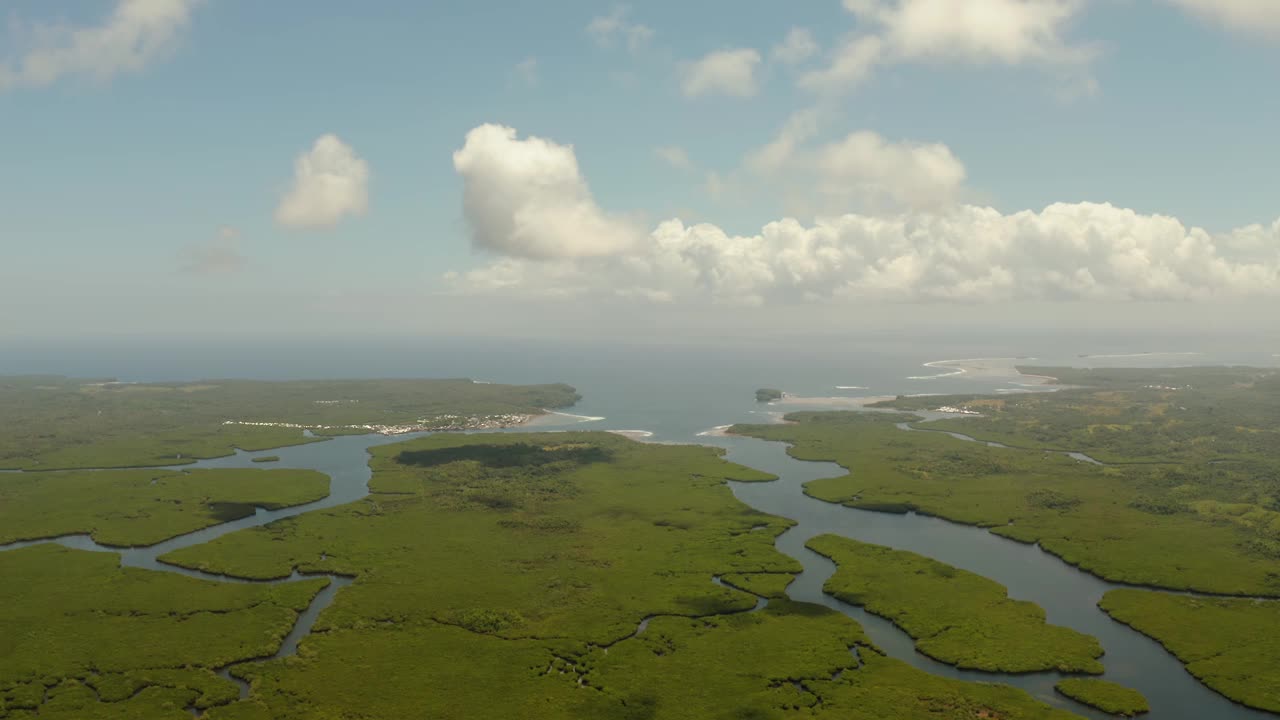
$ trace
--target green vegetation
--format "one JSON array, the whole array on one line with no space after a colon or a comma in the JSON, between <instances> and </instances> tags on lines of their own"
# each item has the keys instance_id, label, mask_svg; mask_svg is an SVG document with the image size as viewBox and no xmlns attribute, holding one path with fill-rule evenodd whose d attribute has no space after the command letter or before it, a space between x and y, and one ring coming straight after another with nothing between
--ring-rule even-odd
<instances>
[{"instance_id":1,"label":"green vegetation","mask_svg":"<svg viewBox=\"0 0 1280 720\"><path fill-rule=\"evenodd\" d=\"M0 485L0 544L71 534L89 534L99 543L115 546L147 546L169 538L253 514L255 506L274 509L302 504L324 498L329 492L329 478L322 473L306 470L209 469L184 472L164 470L65 471L6 475Z\"/></svg>"},{"instance_id":2,"label":"green vegetation","mask_svg":"<svg viewBox=\"0 0 1280 720\"><path fill-rule=\"evenodd\" d=\"M1120 716L1131 717L1149 712L1150 708L1146 698L1139 692L1121 685L1097 678L1069 678L1059 681L1055 686L1055 690L1063 695L1107 713Z\"/></svg>"},{"instance_id":3,"label":"green vegetation","mask_svg":"<svg viewBox=\"0 0 1280 720\"><path fill-rule=\"evenodd\" d=\"M837 563L838 570L826 583L823 591L847 602L890 620L914 639L918 650L925 655L960 668L996 672L1019 673L1052 670L1101 674L1103 649L1095 638L1064 627L1047 624L1043 609L1033 603L1008 599L1006 587L986 578L912 553L824 534L810 540L805 546Z\"/></svg>"},{"instance_id":4,"label":"green vegetation","mask_svg":"<svg viewBox=\"0 0 1280 720\"><path fill-rule=\"evenodd\" d=\"M790 523L752 510L734 500L725 478L759 478L761 473L728 463L708 449L692 446L645 445L609 434L552 433L548 434L437 436L374 449L370 497L366 501L291 518L169 554L164 561L225 574L264 579L286 577L295 569L358 576L321 618L318 627L333 630L389 621L401 625L456 625L506 637L563 637L601 645L629 635L644 616L664 614L694 616L746 610L756 602L749 594L711 583L712 576L736 573L797 573L801 566L773 549L774 538Z\"/></svg>"},{"instance_id":5,"label":"green vegetation","mask_svg":"<svg viewBox=\"0 0 1280 720\"><path fill-rule=\"evenodd\" d=\"M726 462L708 447L639 444L604 432L551 434L436 436L374 450L370 499L350 505L306 514L170 554L165 561L248 577L282 577L296 568L357 576L322 615L296 657L236 667L232 672L253 682L253 697L209 710L209 720L300 719L314 717L486 717L640 719L703 717L781 718L798 710L817 718L984 718L1064 720L1074 716L1049 708L1014 688L941 679L880 656L853 621L824 608L776 599L755 613L756 598L735 586L777 597L800 566L772 546L788 521L749 509L734 498L725 479L763 480L767 476Z\"/></svg>"},{"instance_id":6,"label":"green vegetation","mask_svg":"<svg viewBox=\"0 0 1280 720\"><path fill-rule=\"evenodd\" d=\"M33 686L35 700L22 697L9 705L0 704L0 718L11 720L134 720L141 718L152 720L189 720L192 716L186 707L195 707L205 697L187 683L172 687L163 685L144 687L135 694L121 700L101 701L92 686L77 680L68 680L47 688L43 686ZM215 676L221 682L232 687L230 683Z\"/></svg>"},{"instance_id":7,"label":"green vegetation","mask_svg":"<svg viewBox=\"0 0 1280 720\"><path fill-rule=\"evenodd\" d=\"M722 582L732 587L740 589L760 597L778 599L786 599L786 587L793 581L795 576L790 573L754 573L746 574L737 573L727 575L721 578Z\"/></svg>"},{"instance_id":8,"label":"green vegetation","mask_svg":"<svg viewBox=\"0 0 1280 720\"><path fill-rule=\"evenodd\" d=\"M894 423L920 421L910 414L798 413L787 417L799 424L736 427L731 432L791 443L790 454L805 460L834 460L852 471L847 476L808 483L805 491L817 498L868 510L923 513L987 528L1004 537L1041 546L1065 561L1109 580L1158 588L1280 598L1280 371L1254 368L1189 368L1150 370L1022 368L1023 372L1057 377L1066 387L1057 392L1005 396L901 397L880 406L909 411L948 405L978 411L981 415L914 425L920 429L948 430L1012 446L1010 450L965 442L937 433L902 432ZM1277 604L1249 599L1206 599L1122 589L1108 594L1101 606L1115 618L1161 641L1202 681L1228 697L1255 707L1280 711L1280 644L1272 641L1280 627ZM1111 464L1105 468L1042 451L1081 451Z\"/></svg>"},{"instance_id":9,"label":"green vegetation","mask_svg":"<svg viewBox=\"0 0 1280 720\"><path fill-rule=\"evenodd\" d=\"M361 380L272 382L236 380L214 380L191 383L128 384L44 376L0 377L0 469L55 469L173 465L232 454L235 449L262 450L314 441L302 433L305 426L319 436L370 432L381 426L432 429L452 429L508 425L549 408L573 405L579 396L567 385L514 386L476 383L469 380Z\"/></svg>"},{"instance_id":10,"label":"green vegetation","mask_svg":"<svg viewBox=\"0 0 1280 720\"><path fill-rule=\"evenodd\" d=\"M807 483L806 492L816 498L868 510L903 513L912 511L987 528L1006 538L1039 545L1067 562L1109 580L1156 587L1241 595L1280 596L1280 511L1275 510L1275 481L1256 465L1129 465L1101 467L1059 455L988 447L936 433L901 431L894 424L914 417L885 413L791 413L792 424L735 426L730 432L793 444L788 452L799 459L833 461L851 470L849 475ZM1040 396L1039 403L1073 402L1065 392ZM932 403L956 401L929 397Z\"/></svg>"},{"instance_id":11,"label":"green vegetation","mask_svg":"<svg viewBox=\"0 0 1280 720\"><path fill-rule=\"evenodd\" d=\"M272 463L280 461L280 456L276 455L270 455L268 456L259 456L251 458L251 462L256 463Z\"/></svg>"},{"instance_id":12,"label":"green vegetation","mask_svg":"<svg viewBox=\"0 0 1280 720\"><path fill-rule=\"evenodd\" d=\"M755 394L757 402L768 402L780 399L785 395L782 391L777 389L764 388L762 389L758 389Z\"/></svg>"},{"instance_id":13,"label":"green vegetation","mask_svg":"<svg viewBox=\"0 0 1280 720\"><path fill-rule=\"evenodd\" d=\"M1110 616L1159 642L1183 662L1191 674L1211 688L1231 699L1254 708L1280 713L1280 602L1234 598L1207 598L1128 589L1108 592L1098 605Z\"/></svg>"},{"instance_id":14,"label":"green vegetation","mask_svg":"<svg viewBox=\"0 0 1280 720\"><path fill-rule=\"evenodd\" d=\"M558 718L569 720L684 720L688 718L755 718L777 720L802 712L804 717L850 720L972 720L979 717L1012 720L1070 720L1075 715L1048 707L1007 686L959 682L932 676L871 650L855 622L823 607L779 602L760 612L694 619L656 618L644 633L604 649L528 639L506 640L447 626L409 627L391 625L323 633L308 641L298 658L243 667L254 683L254 698L211 710L209 720L298 720L315 717Z\"/></svg>"},{"instance_id":15,"label":"green vegetation","mask_svg":"<svg viewBox=\"0 0 1280 720\"><path fill-rule=\"evenodd\" d=\"M1228 368L1121 369L1019 368L1024 373L1053 376L1068 387L1054 393L1030 393L998 397L969 396L901 398L878 405L911 411L949 405L980 411L983 416L945 419L930 423L928 427L951 430L1017 447L1084 452L1102 461L1118 463L1149 462L1201 466L1213 461L1228 460L1248 466L1267 479L1255 490L1273 499L1280 497L1280 476L1275 469L1280 450L1280 370L1232 367Z\"/></svg>"},{"instance_id":16,"label":"green vegetation","mask_svg":"<svg viewBox=\"0 0 1280 720\"><path fill-rule=\"evenodd\" d=\"M39 717L93 718L170 717L187 706L205 707L234 700L238 693L236 686L212 674L211 669L275 652L299 614L328 580L320 579L270 586L208 582L166 573L119 567L118 558L108 554L72 550L53 545L41 545L0 554L0 694L0 718L22 718L38 708Z\"/></svg>"}]
</instances>

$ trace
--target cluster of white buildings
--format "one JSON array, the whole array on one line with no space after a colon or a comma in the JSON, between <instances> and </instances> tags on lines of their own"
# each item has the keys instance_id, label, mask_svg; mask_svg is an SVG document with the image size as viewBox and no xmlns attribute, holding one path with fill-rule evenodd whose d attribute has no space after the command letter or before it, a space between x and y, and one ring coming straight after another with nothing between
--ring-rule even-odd
<instances>
[{"instance_id":1,"label":"cluster of white buildings","mask_svg":"<svg viewBox=\"0 0 1280 720\"><path fill-rule=\"evenodd\" d=\"M966 415L980 415L981 413L973 410L951 406L941 406L935 410L935 412Z\"/></svg>"},{"instance_id":2,"label":"cluster of white buildings","mask_svg":"<svg viewBox=\"0 0 1280 720\"><path fill-rule=\"evenodd\" d=\"M500 414L502 415L476 416L442 415L431 418L423 418L414 423L402 424L370 424L330 425L256 421L226 420L221 424L257 427L289 428L314 431L319 430L358 431L388 435L396 435L420 432L432 432L495 429L523 424L531 419L530 415L516 414Z\"/></svg>"}]
</instances>

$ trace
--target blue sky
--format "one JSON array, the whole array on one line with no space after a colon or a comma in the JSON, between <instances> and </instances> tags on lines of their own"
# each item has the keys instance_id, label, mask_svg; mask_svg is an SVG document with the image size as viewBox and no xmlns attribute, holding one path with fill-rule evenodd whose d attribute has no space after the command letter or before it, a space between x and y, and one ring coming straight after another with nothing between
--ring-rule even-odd
<instances>
[{"instance_id":1,"label":"blue sky","mask_svg":"<svg viewBox=\"0 0 1280 720\"><path fill-rule=\"evenodd\" d=\"M1119 272L1105 250L1069 258L1049 247L1023 271L1023 251L948 247L1003 262L1010 276L954 283L963 300L993 303L1200 300L1252 281L1264 290L1279 264L1280 168L1280 22L1268 0L1235 0L1251 22L1192 0L974 0L997 12L1042 11L1055 18L1046 47L1059 43L1089 58L1064 60L1060 47L1013 57L955 34L932 38L926 51L890 50L863 80L817 94L801 78L824 69L851 37L892 37L912 3L946 10L947 0L858 0L649 2L631 7L583 2L250 2L246 0L9 0L0 48L0 137L5 138L0 171L0 316L9 335L252 329L265 332L309 308L329 313L298 327L434 330L422 316L458 315L479 327L523 297L551 312L581 313L585 298L627 304L660 296L662 306L769 310L852 297L869 302L947 302L929 289L969 271L951 266L888 276L901 248L876 255L863 234L836 243L844 254L838 276L784 281L795 270L764 250L758 264L771 279L721 281L737 252L720 240L680 240L684 259L696 244L718 243L713 266L688 271L697 279L660 277L665 261L636 246L668 218L714 225L728 237L757 235L765 224L788 216L813 229L816 216L844 213L955 225L987 205L1004 216L1057 203L1110 203L1143 216L1168 215L1215 238L1249 224L1263 224L1244 258L1217 247L1226 269L1208 280L1181 266L1143 269L1177 276L1148 282ZM588 215L599 212L627 238L605 249L535 251L473 231L488 221L467 210L463 191L495 188L492 163L466 176L453 162L471 130L488 123L513 128L517 144L534 135L571 151L578 168L565 193L589 188ZM332 222L289 227L276 213L295 181L294 162L329 133L369 170L364 202ZM35 82L20 75L24 57L73 44L74 32L106 27L129 4L182 17L158 32L166 47L103 78L85 68L111 68L119 47ZM696 62L717 51L756 50L748 93L719 84L696 98L681 90ZM783 166L752 172L748 157L774 140L791 117L815 108L822 119ZM900 177L899 169L922 145L942 148L963 181ZM832 144L856 132L874 133L884 146L831 171ZM793 66L771 52L794 27L809 31L817 51ZM1090 289L1037 290L1051 270L1088 271ZM537 196L490 210L514 216L542 202L563 209L562 199ZM192 271L203 248L225 248L236 260ZM611 40L587 30L593 19L617 18ZM690 166L673 168L656 150L682 148ZM1081 237L1108 233L1110 218L1091 217ZM520 276L493 293L492 268ZM620 269L638 252L644 277ZM555 233L576 233L555 209ZM1011 228L1007 246L1033 243ZM608 276L607 288L585 283L583 276ZM912 264L941 253L914 248ZM920 183L931 183L928 203L917 200ZM881 268L871 281L857 263ZM1153 241L1149 254L1178 245ZM648 28L633 44L626 29ZM490 148L504 158L519 146ZM999 290L975 296L974 283ZM808 201L822 182L822 203Z\"/></svg>"}]
</instances>

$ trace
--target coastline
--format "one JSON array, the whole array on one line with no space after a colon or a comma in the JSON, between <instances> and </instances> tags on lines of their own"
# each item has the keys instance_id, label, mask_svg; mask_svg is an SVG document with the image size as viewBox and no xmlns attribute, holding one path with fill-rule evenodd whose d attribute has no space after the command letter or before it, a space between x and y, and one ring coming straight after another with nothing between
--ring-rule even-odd
<instances>
[{"instance_id":1,"label":"coastline","mask_svg":"<svg viewBox=\"0 0 1280 720\"><path fill-rule=\"evenodd\" d=\"M785 395L780 399L767 404L773 406L781 405L790 406L849 408L863 408L871 404L896 399L893 395L851 397L840 396L822 397L809 397Z\"/></svg>"},{"instance_id":2,"label":"coastline","mask_svg":"<svg viewBox=\"0 0 1280 720\"><path fill-rule=\"evenodd\" d=\"M425 432L451 432L498 429L526 425L538 416L525 414L503 414L505 415L473 416L441 415L434 418L424 418L415 423L395 424L371 424L327 425L264 421L225 420L220 424L253 427L267 427L297 429L312 432L319 431L339 431L338 434L350 434L354 431L364 431L359 434L375 434L391 436Z\"/></svg>"},{"instance_id":3,"label":"coastline","mask_svg":"<svg viewBox=\"0 0 1280 720\"><path fill-rule=\"evenodd\" d=\"M1037 359L1030 357L1004 357L1002 358L981 358L938 360L924 363L923 367L948 371L932 375L910 376L907 380L925 381L953 377L964 376L968 379L1018 379L1026 382L1012 383L1032 387L1057 383L1058 379L1051 376L1028 374L1018 371L1018 364Z\"/></svg>"}]
</instances>

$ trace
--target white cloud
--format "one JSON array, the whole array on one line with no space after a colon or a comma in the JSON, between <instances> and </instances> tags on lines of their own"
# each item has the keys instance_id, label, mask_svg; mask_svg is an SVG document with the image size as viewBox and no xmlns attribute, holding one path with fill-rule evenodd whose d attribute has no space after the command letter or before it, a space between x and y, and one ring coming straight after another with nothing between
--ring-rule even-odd
<instances>
[{"instance_id":1,"label":"white cloud","mask_svg":"<svg viewBox=\"0 0 1280 720\"><path fill-rule=\"evenodd\" d=\"M41 87L50 85L66 75L86 75L103 82L120 73L136 72L173 49L178 38L188 25L192 11L202 0L119 0L110 16L100 25L89 27L35 24L14 26L15 45L22 48L16 57L8 57L0 61L0 91L21 87Z\"/></svg>"},{"instance_id":2,"label":"white cloud","mask_svg":"<svg viewBox=\"0 0 1280 720\"><path fill-rule=\"evenodd\" d=\"M744 162L745 168L776 191L781 189L800 199L790 210L806 214L843 213L853 209L881 211L905 209L930 209L954 202L960 194L967 174L964 166L945 144L891 141L871 131L857 131L828 144L810 145L809 141L819 132L822 116L816 107L792 115L770 143L748 154Z\"/></svg>"},{"instance_id":3,"label":"white cloud","mask_svg":"<svg viewBox=\"0 0 1280 720\"><path fill-rule=\"evenodd\" d=\"M769 224L757 235L735 237L710 224L687 226L673 219L654 229L642 254L547 264L511 258L453 278L460 290L558 296L618 296L682 302L752 305L869 300L911 302L1073 301L1078 300L1147 301L1280 295L1280 221L1270 227L1252 226L1218 238L1166 216L1146 215L1104 204L1055 204L1042 211L1004 215L990 208L961 205L936 213L910 213L884 216L844 215L806 226L791 218Z\"/></svg>"},{"instance_id":4,"label":"white cloud","mask_svg":"<svg viewBox=\"0 0 1280 720\"><path fill-rule=\"evenodd\" d=\"M819 47L809 30L802 28L792 28L781 43L772 48L772 55L775 60L790 65L794 65L804 62L818 52Z\"/></svg>"},{"instance_id":5,"label":"white cloud","mask_svg":"<svg viewBox=\"0 0 1280 720\"><path fill-rule=\"evenodd\" d=\"M189 246L181 252L182 271L191 273L210 275L235 273L245 268L249 261L241 252L239 246L241 232L236 228L225 226L218 229L217 235L209 242Z\"/></svg>"},{"instance_id":6,"label":"white cloud","mask_svg":"<svg viewBox=\"0 0 1280 720\"><path fill-rule=\"evenodd\" d=\"M929 208L945 205L955 199L966 177L966 169L946 145L888 141L874 132L862 131L852 133L842 140L820 148L812 159L817 171L819 190L837 203L846 206Z\"/></svg>"},{"instance_id":7,"label":"white cloud","mask_svg":"<svg viewBox=\"0 0 1280 720\"><path fill-rule=\"evenodd\" d=\"M600 47L611 47L620 40L632 52L636 52L648 44L654 34L653 30L646 25L628 21L629 9L626 5L617 5L610 14L593 18L586 27L586 31Z\"/></svg>"},{"instance_id":8,"label":"white cloud","mask_svg":"<svg viewBox=\"0 0 1280 720\"><path fill-rule=\"evenodd\" d=\"M898 55L908 58L960 59L978 63L993 61L1013 65L1028 61L1075 62L1088 58L1091 53L1087 48L1071 46L1062 37L1063 30L1084 8L1084 0L846 0L846 5L860 22L875 22L882 26L890 45Z\"/></svg>"},{"instance_id":9,"label":"white cloud","mask_svg":"<svg viewBox=\"0 0 1280 720\"><path fill-rule=\"evenodd\" d=\"M633 248L643 238L643 232L626 219L610 216L598 207L580 171L573 148L535 137L518 139L516 129L487 123L468 132L464 146L453 155L454 167L464 180L464 213L471 227L473 246L508 256L530 258L569 258L619 254Z\"/></svg>"},{"instance_id":10,"label":"white cloud","mask_svg":"<svg viewBox=\"0 0 1280 720\"><path fill-rule=\"evenodd\" d=\"M884 42L877 36L855 36L847 39L832 53L829 64L824 68L806 73L800 79L801 87L814 92L831 95L837 95L855 88L867 79L876 67L884 61Z\"/></svg>"},{"instance_id":11,"label":"white cloud","mask_svg":"<svg viewBox=\"0 0 1280 720\"><path fill-rule=\"evenodd\" d=\"M890 142L872 133L856 133L816 151L796 150L788 161L810 163L817 181L856 195L867 184L906 207L898 211L832 215L807 225L790 218L767 224L757 235L735 236L714 225L667 220L646 235L602 213L590 196L571 148L535 138L517 140L515 130L492 125L474 129L454 161L466 184L466 212L475 232L476 245L502 255L489 265L449 277L459 291L559 297L617 297L640 301L752 305L870 300L911 302L1076 301L1182 300L1186 299L1280 296L1280 224L1251 226L1216 236L1169 218L1097 203L1055 204L1041 210L1004 214L992 208L956 203L950 197L964 178L964 168L945 146Z\"/></svg>"},{"instance_id":12,"label":"white cloud","mask_svg":"<svg viewBox=\"0 0 1280 720\"><path fill-rule=\"evenodd\" d=\"M1033 62L1078 75L1084 73L1095 52L1089 47L1069 43L1063 33L1085 8L1084 0L844 0L845 8L854 15L859 27L873 30L852 35L834 51L826 68L806 74L800 83L808 89L829 94L845 93L867 78L878 65L915 61L960 62L980 65L993 63L1014 66ZM1076 85L1093 87L1087 78Z\"/></svg>"},{"instance_id":13,"label":"white cloud","mask_svg":"<svg viewBox=\"0 0 1280 720\"><path fill-rule=\"evenodd\" d=\"M333 134L326 134L316 140L311 150L300 155L295 162L295 177L292 187L285 195L276 210L275 219L281 225L292 228L326 228L335 226L348 215L364 215L368 206L368 184L370 173L367 163L355 153L353 149Z\"/></svg>"},{"instance_id":14,"label":"white cloud","mask_svg":"<svg viewBox=\"0 0 1280 720\"><path fill-rule=\"evenodd\" d=\"M820 113L815 109L808 109L791 114L775 139L763 147L747 155L746 165L755 172L763 174L776 172L792 162L800 146L814 136L819 128Z\"/></svg>"},{"instance_id":15,"label":"white cloud","mask_svg":"<svg viewBox=\"0 0 1280 720\"><path fill-rule=\"evenodd\" d=\"M694 165L688 155L684 148L677 146L662 146L655 149L655 154L671 167L678 170L687 171L694 169Z\"/></svg>"},{"instance_id":16,"label":"white cloud","mask_svg":"<svg viewBox=\"0 0 1280 720\"><path fill-rule=\"evenodd\" d=\"M712 52L700 59L684 66L681 88L684 95L691 98L715 94L744 98L754 96L758 90L755 72L761 61L761 55L757 50L746 48Z\"/></svg>"},{"instance_id":17,"label":"white cloud","mask_svg":"<svg viewBox=\"0 0 1280 720\"><path fill-rule=\"evenodd\" d=\"M515 75L524 86L529 87L533 87L537 85L539 80L538 61L536 57L529 57L516 64L514 71Z\"/></svg>"},{"instance_id":18,"label":"white cloud","mask_svg":"<svg viewBox=\"0 0 1280 720\"><path fill-rule=\"evenodd\" d=\"M1220 24L1230 29L1280 39L1280 3L1275 0L1167 0L1193 14Z\"/></svg>"}]
</instances>

